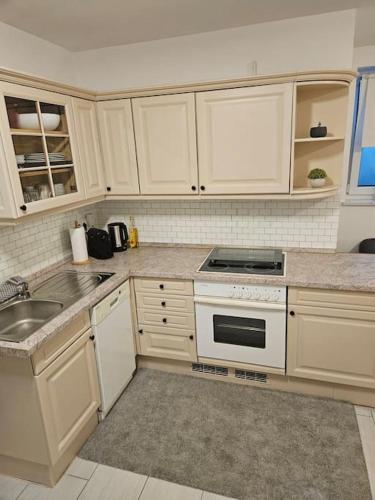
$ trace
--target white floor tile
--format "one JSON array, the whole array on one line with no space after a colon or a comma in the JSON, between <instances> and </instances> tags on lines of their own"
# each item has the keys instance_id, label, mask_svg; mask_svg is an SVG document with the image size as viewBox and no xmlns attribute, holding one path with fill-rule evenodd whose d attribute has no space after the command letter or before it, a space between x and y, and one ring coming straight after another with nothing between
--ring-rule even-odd
<instances>
[{"instance_id":1,"label":"white floor tile","mask_svg":"<svg viewBox=\"0 0 375 500\"><path fill-rule=\"evenodd\" d=\"M13 500L17 499L18 495L24 490L28 483L26 481L8 476L0 475L0 500Z\"/></svg>"},{"instance_id":2,"label":"white floor tile","mask_svg":"<svg viewBox=\"0 0 375 500\"><path fill-rule=\"evenodd\" d=\"M157 479L149 477L141 495L140 500L185 500L201 500L203 491Z\"/></svg>"},{"instance_id":3,"label":"white floor tile","mask_svg":"<svg viewBox=\"0 0 375 500\"><path fill-rule=\"evenodd\" d=\"M372 418L369 418L365 416L357 415L357 419L362 443L365 458L366 462L372 494L375 499L375 424Z\"/></svg>"},{"instance_id":4,"label":"white floor tile","mask_svg":"<svg viewBox=\"0 0 375 500\"><path fill-rule=\"evenodd\" d=\"M73 461L68 469L67 468L66 474L84 479L89 480L98 465L98 463L82 459L80 457L76 457Z\"/></svg>"},{"instance_id":5,"label":"white floor tile","mask_svg":"<svg viewBox=\"0 0 375 500\"><path fill-rule=\"evenodd\" d=\"M137 474L103 465L98 465L78 500L138 500L148 476Z\"/></svg>"},{"instance_id":6,"label":"white floor tile","mask_svg":"<svg viewBox=\"0 0 375 500\"><path fill-rule=\"evenodd\" d=\"M35 484L29 484L24 490L18 498L18 500L77 500L85 485L86 485L86 481L82 479L65 475L58 483L55 487L52 488Z\"/></svg>"},{"instance_id":7,"label":"white floor tile","mask_svg":"<svg viewBox=\"0 0 375 500\"><path fill-rule=\"evenodd\" d=\"M355 405L355 410L356 414L362 416L366 416L371 417L372 415L372 408L363 406Z\"/></svg>"},{"instance_id":8,"label":"white floor tile","mask_svg":"<svg viewBox=\"0 0 375 500\"><path fill-rule=\"evenodd\" d=\"M212 493L208 492L204 492L202 498L202 500L235 500L234 498L226 497Z\"/></svg>"}]
</instances>

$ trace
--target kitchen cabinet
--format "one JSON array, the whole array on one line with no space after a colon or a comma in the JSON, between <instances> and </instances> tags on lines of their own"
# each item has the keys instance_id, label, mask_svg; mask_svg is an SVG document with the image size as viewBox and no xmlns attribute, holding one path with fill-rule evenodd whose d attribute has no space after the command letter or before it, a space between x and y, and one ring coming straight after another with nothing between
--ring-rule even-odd
<instances>
[{"instance_id":1,"label":"kitchen cabinet","mask_svg":"<svg viewBox=\"0 0 375 500\"><path fill-rule=\"evenodd\" d=\"M35 378L41 405L42 412L48 438L48 444L53 464L57 461L73 442L83 427L96 412L100 403L98 383L94 350L89 331L81 337L39 375Z\"/></svg>"},{"instance_id":2,"label":"kitchen cabinet","mask_svg":"<svg viewBox=\"0 0 375 500\"><path fill-rule=\"evenodd\" d=\"M195 101L193 93L136 98L132 100L140 186L141 194L148 195L193 195L198 193L198 181L195 118Z\"/></svg>"},{"instance_id":3,"label":"kitchen cabinet","mask_svg":"<svg viewBox=\"0 0 375 500\"><path fill-rule=\"evenodd\" d=\"M96 106L95 102L82 99L73 98L73 108L77 139L79 150L80 162L85 186L86 198L92 198L105 194L105 179L100 147L100 143L98 126L96 114Z\"/></svg>"},{"instance_id":4,"label":"kitchen cabinet","mask_svg":"<svg viewBox=\"0 0 375 500\"><path fill-rule=\"evenodd\" d=\"M118 100L98 102L97 107L101 141L106 178L106 187L108 194L115 195L135 195L139 194L139 187L137 163L133 125L131 105L130 99L122 99Z\"/></svg>"},{"instance_id":5,"label":"kitchen cabinet","mask_svg":"<svg viewBox=\"0 0 375 500\"><path fill-rule=\"evenodd\" d=\"M200 191L208 195L217 194L276 194L289 193L293 83L284 84L268 85L203 92L198 92L196 96L197 104L197 127Z\"/></svg>"},{"instance_id":6,"label":"kitchen cabinet","mask_svg":"<svg viewBox=\"0 0 375 500\"><path fill-rule=\"evenodd\" d=\"M291 288L289 294L287 374L291 376L362 387L367 388L375 388L375 299L373 294L309 289L299 289Z\"/></svg>"},{"instance_id":7,"label":"kitchen cabinet","mask_svg":"<svg viewBox=\"0 0 375 500\"><path fill-rule=\"evenodd\" d=\"M75 142L71 98L57 93L43 91L3 82L0 85L0 129L3 145L5 161L2 167L5 182L2 188L2 198L8 206L1 209L2 216L14 218L43 211L84 200L84 189L78 161L77 143Z\"/></svg>"},{"instance_id":8,"label":"kitchen cabinet","mask_svg":"<svg viewBox=\"0 0 375 500\"><path fill-rule=\"evenodd\" d=\"M197 361L195 326L195 315L193 297L193 282L186 280L174 280L170 279L164 280L138 278L133 281L136 295L136 310L138 326L137 345L139 355L186 361Z\"/></svg>"},{"instance_id":9,"label":"kitchen cabinet","mask_svg":"<svg viewBox=\"0 0 375 500\"><path fill-rule=\"evenodd\" d=\"M1 412L0 443L0 473L7 474L52 486L56 483L97 424L97 410L100 404L100 396L96 365L88 312L83 312L55 336L45 342L30 358L4 357L0 359L0 402Z\"/></svg>"}]
</instances>

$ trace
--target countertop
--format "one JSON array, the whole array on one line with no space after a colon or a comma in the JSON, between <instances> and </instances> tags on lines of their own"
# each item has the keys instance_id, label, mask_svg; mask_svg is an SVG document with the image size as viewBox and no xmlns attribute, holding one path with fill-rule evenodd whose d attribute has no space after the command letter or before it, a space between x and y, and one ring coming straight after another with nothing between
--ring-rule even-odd
<instances>
[{"instance_id":1,"label":"countertop","mask_svg":"<svg viewBox=\"0 0 375 500\"><path fill-rule=\"evenodd\" d=\"M210 251L210 248L175 246L144 246L139 248L116 254L112 259L104 260L91 259L90 264L78 266L64 264L40 275L30 283L32 289L37 283L46 279L53 274L64 269L73 269L79 271L105 271L117 273L92 292L71 306L41 328L24 341L19 343L0 341L0 356L28 357L39 348L48 339L56 335L83 311L91 308L123 282L130 277L144 277L169 278L249 284L279 285L343 290L375 292L375 255L361 254L294 252L286 252L286 276L269 276L198 272L198 269Z\"/></svg>"}]
</instances>

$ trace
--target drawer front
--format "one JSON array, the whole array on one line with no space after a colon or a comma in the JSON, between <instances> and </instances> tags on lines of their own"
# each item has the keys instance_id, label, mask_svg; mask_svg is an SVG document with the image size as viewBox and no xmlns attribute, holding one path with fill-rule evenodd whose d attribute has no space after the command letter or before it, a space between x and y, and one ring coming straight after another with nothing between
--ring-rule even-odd
<instances>
[{"instance_id":1,"label":"drawer front","mask_svg":"<svg viewBox=\"0 0 375 500\"><path fill-rule=\"evenodd\" d=\"M135 284L135 288L136 292L148 292L161 294L184 295L193 295L193 282L185 280L153 279L140 279L138 278L134 280Z\"/></svg>"},{"instance_id":2,"label":"drawer front","mask_svg":"<svg viewBox=\"0 0 375 500\"><path fill-rule=\"evenodd\" d=\"M375 311L375 293L360 292L342 291L324 289L300 288L289 287L288 292L288 300L289 304L323 307L330 307L357 310L371 310Z\"/></svg>"},{"instance_id":3,"label":"drawer front","mask_svg":"<svg viewBox=\"0 0 375 500\"><path fill-rule=\"evenodd\" d=\"M154 309L160 312L171 312L194 313L194 304L193 297L187 296L174 296L165 294L163 295L159 294L157 295L145 294L140 292L136 294L137 303L137 307L147 309Z\"/></svg>"},{"instance_id":4,"label":"drawer front","mask_svg":"<svg viewBox=\"0 0 375 500\"><path fill-rule=\"evenodd\" d=\"M82 313L61 331L39 348L31 357L34 374L37 375L40 373L84 332L90 327L90 319L88 311Z\"/></svg>"},{"instance_id":5,"label":"drawer front","mask_svg":"<svg viewBox=\"0 0 375 500\"><path fill-rule=\"evenodd\" d=\"M139 335L140 347L140 354L147 356L166 358L187 361L197 361L196 345L195 338L191 339L185 336L176 336L168 334L158 333L145 330L142 335Z\"/></svg>"},{"instance_id":6,"label":"drawer front","mask_svg":"<svg viewBox=\"0 0 375 500\"><path fill-rule=\"evenodd\" d=\"M154 326L164 326L174 328L191 330L195 330L195 319L194 314L190 313L180 314L176 313L166 312L165 313L154 310L148 309L138 309L137 313L138 315L138 323L143 326L147 325Z\"/></svg>"}]
</instances>

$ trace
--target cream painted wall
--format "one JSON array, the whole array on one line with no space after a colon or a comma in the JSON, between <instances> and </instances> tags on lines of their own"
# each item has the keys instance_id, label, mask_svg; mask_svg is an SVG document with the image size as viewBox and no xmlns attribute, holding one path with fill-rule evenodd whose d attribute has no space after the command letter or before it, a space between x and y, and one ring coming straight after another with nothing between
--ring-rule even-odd
<instances>
[{"instance_id":1,"label":"cream painted wall","mask_svg":"<svg viewBox=\"0 0 375 500\"><path fill-rule=\"evenodd\" d=\"M80 86L94 88L100 90L108 90L171 83L180 83L247 76L249 72L249 63L255 59L258 63L258 73L265 74L301 70L336 68L352 68L353 44L355 24L355 9L320 15L304 17L237 28L135 44L74 53L73 63L75 67L76 83Z\"/></svg>"},{"instance_id":2,"label":"cream painted wall","mask_svg":"<svg viewBox=\"0 0 375 500\"><path fill-rule=\"evenodd\" d=\"M65 83L71 83L74 81L73 74L72 53L58 46L43 40L37 37L0 22L0 67L30 74Z\"/></svg>"},{"instance_id":3,"label":"cream painted wall","mask_svg":"<svg viewBox=\"0 0 375 500\"><path fill-rule=\"evenodd\" d=\"M343 205L341 208L339 222L337 248L340 251L348 252L357 251L359 242L370 237L375 237L375 204L372 206L363 206ZM375 66L375 46L365 46L354 49L353 68L356 69L361 66Z\"/></svg>"}]
</instances>

